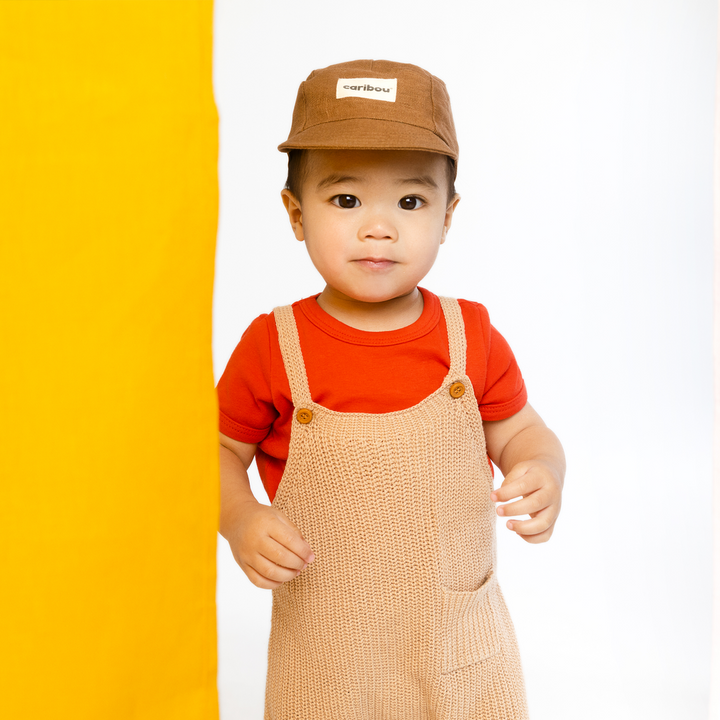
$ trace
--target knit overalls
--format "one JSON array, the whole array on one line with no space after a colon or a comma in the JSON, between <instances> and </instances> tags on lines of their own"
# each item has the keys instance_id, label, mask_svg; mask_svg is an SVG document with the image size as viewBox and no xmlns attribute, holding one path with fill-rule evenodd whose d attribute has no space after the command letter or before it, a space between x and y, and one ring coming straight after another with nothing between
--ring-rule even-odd
<instances>
[{"instance_id":1,"label":"knit overalls","mask_svg":"<svg viewBox=\"0 0 720 720\"><path fill-rule=\"evenodd\" d=\"M519 720L528 718L522 670L514 629L496 575L495 509L489 495L493 487L478 404L465 368L466 344L462 312L456 300L440 298L448 330L451 367L441 387L421 402L405 410L381 414L335 412L312 401L292 307L274 309L281 351L295 407L287 465L273 503L295 523L317 557L299 576L273 590L272 624L269 644L265 720ZM412 376L395 382L413 383Z\"/></svg>"}]
</instances>

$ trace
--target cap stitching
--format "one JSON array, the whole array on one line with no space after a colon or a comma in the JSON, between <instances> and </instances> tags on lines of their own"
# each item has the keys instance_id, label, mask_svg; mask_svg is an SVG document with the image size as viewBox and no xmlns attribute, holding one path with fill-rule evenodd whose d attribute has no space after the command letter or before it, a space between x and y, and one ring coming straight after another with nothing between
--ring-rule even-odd
<instances>
[{"instance_id":1,"label":"cap stitching","mask_svg":"<svg viewBox=\"0 0 720 720\"><path fill-rule=\"evenodd\" d=\"M338 72L337 74L338 78L333 77L332 80L340 79L341 75L346 75L341 79L362 79L366 77L372 77L367 75L367 72L378 73L378 77L372 76L373 79L397 79L389 77L392 75L399 76L401 73L395 70L391 71L377 70L372 67L365 69L352 69L342 73ZM413 69L400 71L409 74L419 76L424 78L425 76ZM433 76L428 73L428 76L432 79Z\"/></svg>"},{"instance_id":2,"label":"cap stitching","mask_svg":"<svg viewBox=\"0 0 720 720\"><path fill-rule=\"evenodd\" d=\"M431 97L432 113L432 117L434 125L434 131L437 136L437 122L435 114L434 90L434 81L431 77L430 86L431 84Z\"/></svg>"},{"instance_id":3,"label":"cap stitching","mask_svg":"<svg viewBox=\"0 0 720 720\"><path fill-rule=\"evenodd\" d=\"M347 118L342 118L330 120L323 120L307 126L306 129L320 125L346 121L349 120L359 120L364 119L382 122L387 122L395 124L402 124L427 130L436 134L438 134L432 130L430 130L427 126L419 125L400 120L361 116L355 116Z\"/></svg>"},{"instance_id":4,"label":"cap stitching","mask_svg":"<svg viewBox=\"0 0 720 720\"><path fill-rule=\"evenodd\" d=\"M304 83L303 84L303 108L304 112L303 121L303 130L307 129L307 125L309 116L307 109L307 93L305 92Z\"/></svg>"}]
</instances>

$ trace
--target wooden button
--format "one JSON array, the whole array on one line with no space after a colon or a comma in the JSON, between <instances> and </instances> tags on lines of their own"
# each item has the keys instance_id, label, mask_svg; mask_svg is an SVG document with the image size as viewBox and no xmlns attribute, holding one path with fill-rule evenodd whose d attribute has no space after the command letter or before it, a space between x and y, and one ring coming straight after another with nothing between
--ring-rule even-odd
<instances>
[{"instance_id":1,"label":"wooden button","mask_svg":"<svg viewBox=\"0 0 720 720\"><path fill-rule=\"evenodd\" d=\"M307 424L312 420L313 414L309 409L299 409L296 416L298 421L302 424Z\"/></svg>"},{"instance_id":2,"label":"wooden button","mask_svg":"<svg viewBox=\"0 0 720 720\"><path fill-rule=\"evenodd\" d=\"M454 382L450 387L450 393L453 398L458 398L462 396L465 392L465 387L463 383L459 382Z\"/></svg>"}]
</instances>

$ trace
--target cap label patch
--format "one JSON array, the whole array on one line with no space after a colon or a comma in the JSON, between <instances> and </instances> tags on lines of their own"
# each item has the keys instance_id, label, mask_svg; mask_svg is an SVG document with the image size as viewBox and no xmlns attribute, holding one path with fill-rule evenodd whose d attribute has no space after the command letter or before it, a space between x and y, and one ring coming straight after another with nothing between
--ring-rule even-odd
<instances>
[{"instance_id":1,"label":"cap label patch","mask_svg":"<svg viewBox=\"0 0 720 720\"><path fill-rule=\"evenodd\" d=\"M341 78L337 80L336 98L355 97L393 102L396 102L397 84L397 79L369 78L353 78L345 79Z\"/></svg>"}]
</instances>

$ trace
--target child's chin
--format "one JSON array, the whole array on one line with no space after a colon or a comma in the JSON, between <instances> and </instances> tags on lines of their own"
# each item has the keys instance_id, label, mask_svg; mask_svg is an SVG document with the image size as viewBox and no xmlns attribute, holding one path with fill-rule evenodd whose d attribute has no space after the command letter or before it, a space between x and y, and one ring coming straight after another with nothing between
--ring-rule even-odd
<instances>
[{"instance_id":1,"label":"child's chin","mask_svg":"<svg viewBox=\"0 0 720 720\"><path fill-rule=\"evenodd\" d=\"M398 289L382 291L383 290L356 292L352 296L356 301L368 303L383 303L403 297L411 293L415 288L403 289Z\"/></svg>"}]
</instances>

